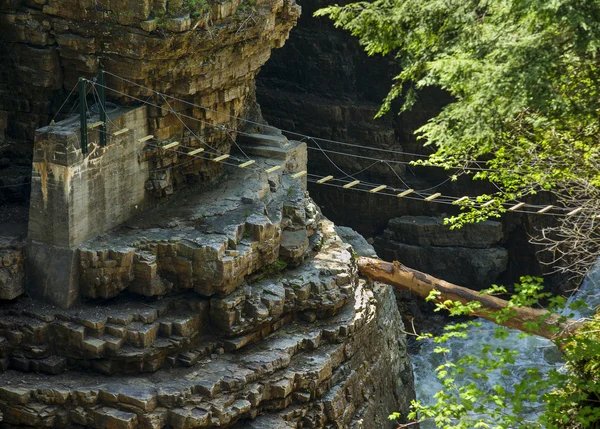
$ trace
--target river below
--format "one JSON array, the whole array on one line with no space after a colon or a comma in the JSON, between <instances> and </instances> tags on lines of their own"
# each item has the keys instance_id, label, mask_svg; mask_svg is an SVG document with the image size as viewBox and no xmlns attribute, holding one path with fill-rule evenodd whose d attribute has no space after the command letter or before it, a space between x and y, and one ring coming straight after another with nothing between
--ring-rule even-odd
<instances>
[{"instance_id":1,"label":"river below","mask_svg":"<svg viewBox=\"0 0 600 429\"><path fill-rule=\"evenodd\" d=\"M432 352L437 345L431 340L424 340L411 356L413 362L417 400L425 404L435 403L434 395L443 388L436 374L436 368L447 361L454 362L466 354L476 355L484 344L490 344L492 348L503 347L518 351L515 363L505 367L510 371L503 373L496 371L491 374L487 381L476 380L481 389L491 391L494 385L501 385L508 391L523 378L528 369L535 367L543 374L547 374L551 369L559 369L563 365L560 354L554 344L546 339L534 336L524 336L520 331L510 330L508 337L502 340L495 338L494 333L497 325L481 319L481 327L468 327L468 335L466 339L455 338L443 345L451 351L442 355ZM587 304L584 309L577 311L570 310L566 312L574 314L574 318L588 317L594 314L595 310L600 304L600 262L596 264L588 274L579 290L569 301L582 300ZM542 403L531 402L522 415L528 420L535 421L543 406ZM473 380L473 375L467 371L463 378L456 382L465 384ZM421 422L421 429L432 429L437 427L432 421ZM486 422L491 424L496 422Z\"/></svg>"}]
</instances>

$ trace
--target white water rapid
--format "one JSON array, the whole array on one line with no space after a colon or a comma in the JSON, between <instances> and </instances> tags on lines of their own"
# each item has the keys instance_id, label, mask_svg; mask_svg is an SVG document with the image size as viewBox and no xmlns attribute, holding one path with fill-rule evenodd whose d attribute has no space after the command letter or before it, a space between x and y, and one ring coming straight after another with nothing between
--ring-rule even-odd
<instances>
[{"instance_id":1,"label":"white water rapid","mask_svg":"<svg viewBox=\"0 0 600 429\"><path fill-rule=\"evenodd\" d=\"M553 368L560 368L562 364L559 353L553 343L543 338L532 336L523 338L520 331L511 330L507 339L501 340L494 338L494 332L497 325L481 319L482 327L469 327L467 339L452 339L443 345L451 351L444 356L432 352L437 345L430 340L423 341L417 353L411 356L413 363L417 400L425 404L431 404L435 402L434 396L443 386L437 378L435 369L445 361L456 361L462 356L479 350L483 344L491 344L493 348L498 347L506 347L519 352L515 364L509 366L510 375L503 375L498 372L492 375L487 382L488 388L499 384L508 389L520 381L528 368L536 367L542 372L546 372ZM565 314L574 314L574 318L588 317L594 314L595 310L600 304L600 263L599 261L587 275L578 292L572 296L568 303L574 300L582 300L587 304L585 308L579 311L565 310ZM534 421L541 408L541 403L531 403L528 412L525 416ZM421 422L421 429L432 429L436 427L431 421ZM463 381L470 381L468 374ZM484 381L477 381L478 385Z\"/></svg>"}]
</instances>

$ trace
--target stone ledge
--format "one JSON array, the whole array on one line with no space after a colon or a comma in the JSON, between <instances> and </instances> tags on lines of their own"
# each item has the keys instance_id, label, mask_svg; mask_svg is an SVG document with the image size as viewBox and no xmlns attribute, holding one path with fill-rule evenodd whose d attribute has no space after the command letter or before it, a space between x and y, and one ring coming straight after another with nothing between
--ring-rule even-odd
<instances>
[{"instance_id":1,"label":"stone ledge","mask_svg":"<svg viewBox=\"0 0 600 429\"><path fill-rule=\"evenodd\" d=\"M351 296L358 280L350 248L338 238L331 222L323 221L319 232L320 248L301 266L292 270L257 273L252 284L247 284L226 297L208 300L190 292L168 296L158 301L147 301L127 295L107 304L93 306L81 304L69 310L62 310L25 299L0 310L0 349L4 370L8 367L22 371L61 372L69 367L78 366L106 374L157 371L160 367L181 365L190 366L219 349L234 351L258 341L289 323L298 315L304 320L313 321L335 315Z\"/></svg>"},{"instance_id":2,"label":"stone ledge","mask_svg":"<svg viewBox=\"0 0 600 429\"><path fill-rule=\"evenodd\" d=\"M392 318L387 311L395 309L391 290L382 287L366 288L362 285L356 289L354 297L337 316L313 324L300 323L283 328L260 342L237 352L211 356L191 367L158 372L150 376L123 376L117 381L112 378L72 372L55 376L46 376L8 371L0 376L0 405L5 425L27 425L39 427L69 427L75 424L96 428L111 426L132 428L163 427L169 425L175 429L212 426L230 427L238 421L249 421L262 414L258 421L285 421L284 427L297 427L301 421L318 429L334 422L347 425L353 420L368 417L380 422L385 421L386 407L400 408L405 404L389 403L384 407L375 404L376 398L368 386L386 373L387 377L403 379L410 378L410 367L403 344L396 331L401 328L398 315ZM367 357L384 345L389 348L388 341L392 341L396 350L390 349L393 367L389 367L386 358L375 358L375 365L366 365ZM387 324L387 333L383 336L376 333ZM412 396L403 389L402 394L409 400Z\"/></svg>"},{"instance_id":3,"label":"stone ledge","mask_svg":"<svg viewBox=\"0 0 600 429\"><path fill-rule=\"evenodd\" d=\"M384 235L385 239L413 245L426 246L440 246L475 248L487 248L498 244L503 237L502 223L493 221L485 221L466 225L458 229L451 230L449 226L445 225L442 218L425 216L404 216L390 219Z\"/></svg>"},{"instance_id":4,"label":"stone ledge","mask_svg":"<svg viewBox=\"0 0 600 429\"><path fill-rule=\"evenodd\" d=\"M237 169L225 180L208 191L175 199L169 204L146 213L122 227L82 244L79 248L80 292L87 299L112 298L125 290L145 296L163 295L185 289L192 289L205 296L229 294L242 284L248 275L278 260L282 235L286 229L297 231L302 230L307 238L313 235L320 213L305 195L305 183L286 176L305 161L305 144L287 144L285 168L269 174L263 172L270 161L258 158L253 169ZM289 259L303 259L308 246L293 254L284 243L284 252Z\"/></svg>"}]
</instances>

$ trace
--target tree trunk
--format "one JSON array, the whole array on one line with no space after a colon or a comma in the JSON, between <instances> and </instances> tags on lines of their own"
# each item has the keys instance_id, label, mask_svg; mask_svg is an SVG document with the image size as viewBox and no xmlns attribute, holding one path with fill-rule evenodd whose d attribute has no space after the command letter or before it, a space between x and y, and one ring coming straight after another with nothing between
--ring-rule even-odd
<instances>
[{"instance_id":1,"label":"tree trunk","mask_svg":"<svg viewBox=\"0 0 600 429\"><path fill-rule=\"evenodd\" d=\"M561 320L558 316L547 311L528 307L512 307L508 317L498 317L508 305L508 301L489 295L483 295L476 291L446 282L424 273L409 268L396 261L392 263L366 257L358 257L358 266L360 274L372 280L388 284L400 291L409 291L424 298L428 297L433 290L438 291L435 301L441 303L449 300L464 303L479 302L481 307L472 311L471 315L481 317L500 325L537 335L556 341L568 335L581 326L580 322L572 320Z\"/></svg>"}]
</instances>

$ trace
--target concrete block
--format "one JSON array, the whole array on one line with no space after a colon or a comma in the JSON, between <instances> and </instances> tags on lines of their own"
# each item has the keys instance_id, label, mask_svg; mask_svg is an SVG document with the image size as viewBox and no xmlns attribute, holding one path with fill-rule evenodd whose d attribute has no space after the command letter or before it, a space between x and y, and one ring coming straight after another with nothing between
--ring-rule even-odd
<instances>
[{"instance_id":1,"label":"concrete block","mask_svg":"<svg viewBox=\"0 0 600 429\"><path fill-rule=\"evenodd\" d=\"M76 249L60 247L34 241L30 241L25 248L26 258L26 291L33 297L63 308L69 308L79 300L79 274L78 253Z\"/></svg>"}]
</instances>

